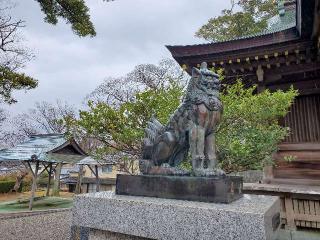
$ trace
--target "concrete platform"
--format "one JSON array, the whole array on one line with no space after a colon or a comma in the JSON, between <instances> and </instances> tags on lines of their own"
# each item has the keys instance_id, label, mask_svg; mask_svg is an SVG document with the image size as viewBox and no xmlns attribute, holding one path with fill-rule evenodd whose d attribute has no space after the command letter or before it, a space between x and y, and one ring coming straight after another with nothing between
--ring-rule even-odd
<instances>
[{"instance_id":1,"label":"concrete platform","mask_svg":"<svg viewBox=\"0 0 320 240\"><path fill-rule=\"evenodd\" d=\"M280 205L277 197L269 196L247 195L237 201L227 204L208 203L157 198L139 197L116 195L112 192L102 192L75 196L72 221L73 226L89 228L89 239L93 239L97 240L104 239L137 239L192 240L197 239L202 240L227 240L231 239L244 240L276 240L280 221Z\"/></svg>"}]
</instances>

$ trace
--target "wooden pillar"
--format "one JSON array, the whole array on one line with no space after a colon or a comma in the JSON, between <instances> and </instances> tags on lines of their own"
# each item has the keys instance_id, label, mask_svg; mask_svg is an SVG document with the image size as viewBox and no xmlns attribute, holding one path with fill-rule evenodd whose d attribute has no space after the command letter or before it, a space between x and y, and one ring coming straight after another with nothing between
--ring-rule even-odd
<instances>
[{"instance_id":1,"label":"wooden pillar","mask_svg":"<svg viewBox=\"0 0 320 240\"><path fill-rule=\"evenodd\" d=\"M48 197L50 193L51 178L52 168L52 163L49 163L48 179L48 183L47 187L46 196Z\"/></svg>"},{"instance_id":2,"label":"wooden pillar","mask_svg":"<svg viewBox=\"0 0 320 240\"><path fill-rule=\"evenodd\" d=\"M31 211L33 207L33 204L35 193L37 186L37 181L39 166L39 161L36 161L36 165L34 173L32 169L32 168L29 162L28 163L33 176L33 180L32 185L31 193L29 205L29 210Z\"/></svg>"},{"instance_id":3,"label":"wooden pillar","mask_svg":"<svg viewBox=\"0 0 320 240\"><path fill-rule=\"evenodd\" d=\"M265 87L263 83L264 79L264 71L261 65L258 65L258 67L256 71L256 73L258 80L258 86L257 90L259 94L260 93L264 91L265 89Z\"/></svg>"},{"instance_id":4,"label":"wooden pillar","mask_svg":"<svg viewBox=\"0 0 320 240\"><path fill-rule=\"evenodd\" d=\"M83 172L83 165L80 165L79 170L77 183L76 188L76 194L81 194L82 190L82 186Z\"/></svg>"},{"instance_id":5,"label":"wooden pillar","mask_svg":"<svg viewBox=\"0 0 320 240\"><path fill-rule=\"evenodd\" d=\"M285 203L286 217L287 223L286 228L289 230L296 230L296 228L294 212L292 200L293 199L289 196L285 196Z\"/></svg>"},{"instance_id":6,"label":"wooden pillar","mask_svg":"<svg viewBox=\"0 0 320 240\"><path fill-rule=\"evenodd\" d=\"M270 165L272 166L269 165L268 166L264 166L263 171L263 183L269 183L267 184L271 183L271 182L274 177L273 172L274 166Z\"/></svg>"},{"instance_id":7,"label":"wooden pillar","mask_svg":"<svg viewBox=\"0 0 320 240\"><path fill-rule=\"evenodd\" d=\"M96 192L99 192L100 190L100 183L98 171L98 167L99 166L95 165L95 171L96 175L95 173L96 181Z\"/></svg>"},{"instance_id":8,"label":"wooden pillar","mask_svg":"<svg viewBox=\"0 0 320 240\"><path fill-rule=\"evenodd\" d=\"M55 175L55 179L52 193L52 196L60 196L60 176L62 167L62 163L58 163L56 169Z\"/></svg>"}]
</instances>

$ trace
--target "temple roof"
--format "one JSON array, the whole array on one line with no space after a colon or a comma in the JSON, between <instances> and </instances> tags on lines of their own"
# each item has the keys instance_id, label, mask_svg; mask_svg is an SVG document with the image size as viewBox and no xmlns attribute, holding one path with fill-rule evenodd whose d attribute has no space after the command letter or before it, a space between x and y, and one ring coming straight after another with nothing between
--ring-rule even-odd
<instances>
[{"instance_id":1,"label":"temple roof","mask_svg":"<svg viewBox=\"0 0 320 240\"><path fill-rule=\"evenodd\" d=\"M28 161L37 160L49 162L77 162L86 157L84 153L80 147L76 144L74 140L69 140L62 134L43 134L39 135L32 135L29 140L18 145L12 148L0 150L0 161ZM75 149L75 153L71 154L61 153L62 149L69 146L71 146Z\"/></svg>"},{"instance_id":2,"label":"temple roof","mask_svg":"<svg viewBox=\"0 0 320 240\"><path fill-rule=\"evenodd\" d=\"M241 50L249 50L255 47L261 47L271 45L276 45L280 43L293 41L301 39L301 36L308 35L312 28L312 16L308 16L313 14L314 4L314 0L310 1L304 0L300 0L296 2L294 1L286 1L290 5L286 9L284 13L280 14L269 19L267 29L257 34L244 36L226 41L194 45L166 46L176 60L182 65L181 59L199 56L207 57L211 54L215 54L224 53Z\"/></svg>"},{"instance_id":3,"label":"temple roof","mask_svg":"<svg viewBox=\"0 0 320 240\"><path fill-rule=\"evenodd\" d=\"M298 33L295 27L293 27L288 29L277 32L271 33L267 33L258 35L248 36L234 40L219 42L203 44L194 45L174 46L166 46L173 56L175 58L183 57L200 55L204 55L234 51L241 49L250 49L254 47L258 47L267 45L276 44L283 42L294 40L298 40L299 38Z\"/></svg>"}]
</instances>

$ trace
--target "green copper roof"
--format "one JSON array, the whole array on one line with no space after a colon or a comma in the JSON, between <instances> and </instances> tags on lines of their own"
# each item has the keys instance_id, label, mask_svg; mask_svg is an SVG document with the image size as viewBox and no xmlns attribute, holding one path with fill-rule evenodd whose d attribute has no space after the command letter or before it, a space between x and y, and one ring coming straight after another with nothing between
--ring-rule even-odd
<instances>
[{"instance_id":1,"label":"green copper roof","mask_svg":"<svg viewBox=\"0 0 320 240\"><path fill-rule=\"evenodd\" d=\"M271 18L268 22L268 29L263 32L262 33L262 34L266 34L276 32L282 31L296 26L296 12L295 10L285 11L284 15L278 15Z\"/></svg>"},{"instance_id":2,"label":"green copper roof","mask_svg":"<svg viewBox=\"0 0 320 240\"><path fill-rule=\"evenodd\" d=\"M67 154L59 154L51 153L53 150L67 143L68 141L63 134L45 134L43 135L35 135L31 136L29 140L16 146L12 148L0 150L0 161L29 161L33 159L31 158L36 158L41 161L52 162L75 162L79 161L86 156Z\"/></svg>"},{"instance_id":3,"label":"green copper roof","mask_svg":"<svg viewBox=\"0 0 320 240\"><path fill-rule=\"evenodd\" d=\"M290 10L286 10L284 13L276 15L268 20L268 25L267 29L261 32L236 38L230 40L235 40L251 38L270 34L283 31L291 28L296 27L296 11L297 10L294 9Z\"/></svg>"}]
</instances>

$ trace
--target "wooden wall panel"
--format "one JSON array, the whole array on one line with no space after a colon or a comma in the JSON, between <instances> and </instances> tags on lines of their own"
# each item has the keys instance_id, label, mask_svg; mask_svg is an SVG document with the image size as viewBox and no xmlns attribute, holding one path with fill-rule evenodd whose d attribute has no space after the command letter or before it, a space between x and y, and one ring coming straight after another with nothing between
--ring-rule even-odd
<instances>
[{"instance_id":1,"label":"wooden wall panel","mask_svg":"<svg viewBox=\"0 0 320 240\"><path fill-rule=\"evenodd\" d=\"M320 180L320 143L302 143L298 144L283 144L279 145L279 152L275 155L276 165L274 169L273 174L275 178L290 179L305 179ZM290 161L285 157L291 157Z\"/></svg>"},{"instance_id":2,"label":"wooden wall panel","mask_svg":"<svg viewBox=\"0 0 320 240\"><path fill-rule=\"evenodd\" d=\"M314 95L301 96L296 99L294 103L286 117L282 121L282 125L291 128L291 134L283 141L290 143L313 142L320 142L320 94Z\"/></svg>"}]
</instances>

